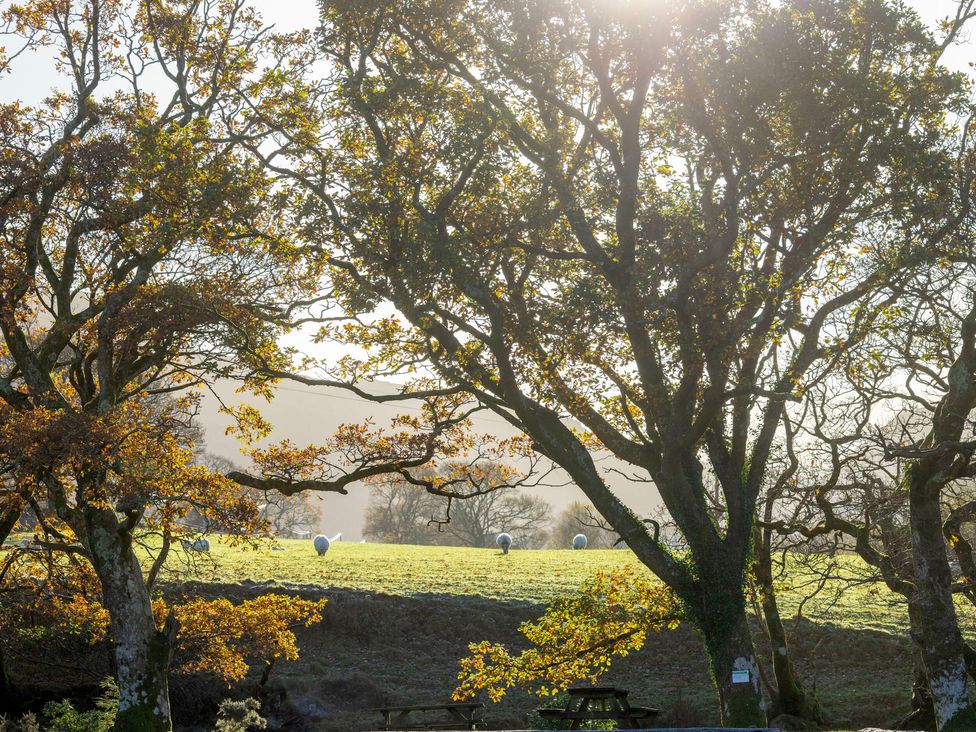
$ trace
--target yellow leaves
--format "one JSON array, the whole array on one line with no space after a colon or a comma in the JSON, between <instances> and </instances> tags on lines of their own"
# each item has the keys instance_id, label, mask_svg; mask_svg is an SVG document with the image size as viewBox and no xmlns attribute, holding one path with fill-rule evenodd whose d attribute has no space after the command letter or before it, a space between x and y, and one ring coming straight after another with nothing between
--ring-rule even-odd
<instances>
[{"instance_id":1,"label":"yellow leaves","mask_svg":"<svg viewBox=\"0 0 976 732\"><path fill-rule=\"evenodd\" d=\"M512 686L531 687L539 696L554 695L580 679L596 682L609 668L614 657L623 657L643 647L647 634L676 628L682 616L678 600L668 588L628 569L598 574L583 584L579 595L554 603L538 621L523 624L519 629L532 646L515 657L504 646L484 642L469 645L469 655L461 659L455 699L469 698L484 690L491 700L497 702Z\"/></svg>"},{"instance_id":2,"label":"yellow leaves","mask_svg":"<svg viewBox=\"0 0 976 732\"><path fill-rule=\"evenodd\" d=\"M157 597L153 602L153 613L160 628L171 612L177 621L177 633L174 651L174 669L184 673L214 673L229 682L243 678L253 663L297 659L299 652L294 630L321 622L326 600L310 600L278 594L267 594L235 604L226 599L208 600L197 598L171 603ZM25 633L37 637L73 636L94 644L109 640L111 631L108 613L100 602L98 579L89 564L61 561L49 562L48 555L6 547L0 550L0 557L5 568L4 592L0 598L0 632L6 634Z\"/></svg>"},{"instance_id":3,"label":"yellow leaves","mask_svg":"<svg viewBox=\"0 0 976 732\"><path fill-rule=\"evenodd\" d=\"M102 641L107 636L110 622L108 612L97 602L91 600L78 593L67 598L56 598L52 603L51 609L54 615L60 619L63 626L70 629L74 634L87 634L90 643L96 643Z\"/></svg>"},{"instance_id":4,"label":"yellow leaves","mask_svg":"<svg viewBox=\"0 0 976 732\"><path fill-rule=\"evenodd\" d=\"M582 430L575 427L570 428L579 442L588 449L594 451L601 451L606 448L595 434L587 430Z\"/></svg>"},{"instance_id":5,"label":"yellow leaves","mask_svg":"<svg viewBox=\"0 0 976 732\"><path fill-rule=\"evenodd\" d=\"M321 621L326 600L311 601L279 594L267 594L235 605L224 598L213 600L194 599L171 607L161 600L154 602L154 614L160 627L170 610L178 622L176 657L176 670L186 673L203 672L216 674L228 682L240 680L246 675L251 664L257 661L296 660L299 653L293 628L308 627Z\"/></svg>"},{"instance_id":6,"label":"yellow leaves","mask_svg":"<svg viewBox=\"0 0 976 732\"><path fill-rule=\"evenodd\" d=\"M4 568L4 592L0 594L0 632L7 634L27 633L36 636L78 636L93 643L105 638L109 625L109 616L99 602L97 578L89 565L49 560L45 554L35 551L25 551L12 547L4 547L0 552L0 563Z\"/></svg>"},{"instance_id":7,"label":"yellow leaves","mask_svg":"<svg viewBox=\"0 0 976 732\"><path fill-rule=\"evenodd\" d=\"M274 427L261 415L260 411L251 405L240 404L221 408L221 412L232 417L235 421L224 430L226 435L235 435L246 444L251 444L268 436Z\"/></svg>"}]
</instances>

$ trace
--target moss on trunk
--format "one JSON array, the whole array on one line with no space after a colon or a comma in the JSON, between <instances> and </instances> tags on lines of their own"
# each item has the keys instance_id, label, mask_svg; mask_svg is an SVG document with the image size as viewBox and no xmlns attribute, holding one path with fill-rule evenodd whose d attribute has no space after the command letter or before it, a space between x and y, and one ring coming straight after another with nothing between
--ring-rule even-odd
<instances>
[{"instance_id":1,"label":"moss on trunk","mask_svg":"<svg viewBox=\"0 0 976 732\"><path fill-rule=\"evenodd\" d=\"M767 705L760 682L755 650L748 624L741 584L733 576L728 583L704 582L700 584L700 596L694 606L688 608L703 641L708 663L720 699L722 723L727 726L765 726L767 719ZM736 677L746 674L747 678L743 681Z\"/></svg>"}]
</instances>

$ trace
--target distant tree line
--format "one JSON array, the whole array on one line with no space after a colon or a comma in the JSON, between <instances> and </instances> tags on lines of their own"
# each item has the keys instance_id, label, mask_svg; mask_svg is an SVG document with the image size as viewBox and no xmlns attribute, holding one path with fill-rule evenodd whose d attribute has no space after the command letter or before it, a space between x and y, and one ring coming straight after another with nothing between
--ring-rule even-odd
<instances>
[{"instance_id":1,"label":"distant tree line","mask_svg":"<svg viewBox=\"0 0 976 732\"><path fill-rule=\"evenodd\" d=\"M541 497L528 494L518 488L504 487L462 499L445 499L417 489L415 485L398 476L384 476L369 481L370 497L364 515L363 534L368 540L387 543L449 546L493 547L498 534L505 532L513 537L515 547L522 549L569 548L573 535L586 533L589 548L614 548L623 546L614 532L606 527L592 507L580 501L574 501L555 517L551 505Z\"/></svg>"}]
</instances>

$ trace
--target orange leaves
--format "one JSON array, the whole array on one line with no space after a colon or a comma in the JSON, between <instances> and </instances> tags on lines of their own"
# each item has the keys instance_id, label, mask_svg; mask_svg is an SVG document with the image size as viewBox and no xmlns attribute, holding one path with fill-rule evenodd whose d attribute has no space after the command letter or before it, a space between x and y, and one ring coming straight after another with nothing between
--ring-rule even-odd
<instances>
[{"instance_id":1,"label":"orange leaves","mask_svg":"<svg viewBox=\"0 0 976 732\"><path fill-rule=\"evenodd\" d=\"M391 418L389 427L376 427L371 420L360 423L343 424L322 444L300 447L288 440L248 451L257 476L234 473L233 478L253 488L274 489L290 493L305 490L335 491L345 493L347 484L385 474L398 474L441 495L451 486L462 483L481 485L490 469L494 479L499 478L496 463L507 457L534 457L530 441L524 438L501 439L473 432L470 415L480 407L461 394L424 395L418 412L403 413ZM523 474L507 467L500 477L502 483L512 483Z\"/></svg>"},{"instance_id":2,"label":"orange leaves","mask_svg":"<svg viewBox=\"0 0 976 732\"><path fill-rule=\"evenodd\" d=\"M36 483L36 477L42 470L67 487L80 479L101 474L102 479L89 485L83 495L69 491L65 493L63 509L70 512L83 500L87 506L125 509L153 506L143 514L143 528L176 533L192 509L207 519L212 528L239 535L264 530L255 502L243 496L237 486L226 477L195 464L196 434L185 428L186 409L193 409L193 401L179 403L132 397L104 415L96 416L68 410L36 409L24 412L0 408L0 461L16 465L15 478L23 487Z\"/></svg>"},{"instance_id":3,"label":"orange leaves","mask_svg":"<svg viewBox=\"0 0 976 732\"><path fill-rule=\"evenodd\" d=\"M214 673L229 682L242 679L254 663L297 659L299 652L294 630L321 622L326 600L313 601L279 594L269 594L235 604L225 599L209 600L196 598L173 603L157 598L153 603L153 612L160 628L171 611L179 623L173 652L175 670L185 673ZM50 555L40 551L4 548L0 553L0 563L5 569L5 590L0 599L0 631L9 636L23 634L36 640L75 637L94 644L110 639L111 631L108 614L100 601L97 578L87 564L50 561Z\"/></svg>"},{"instance_id":4,"label":"orange leaves","mask_svg":"<svg viewBox=\"0 0 976 732\"><path fill-rule=\"evenodd\" d=\"M323 620L321 616L326 600L310 601L284 595L268 594L235 605L225 599L209 600L197 599L174 605L171 609L179 624L176 653L176 669L185 673L206 672L215 674L230 682L242 679L254 661L296 660L299 653L293 628L308 627ZM161 599L154 603L154 613L160 626L170 609Z\"/></svg>"},{"instance_id":5,"label":"orange leaves","mask_svg":"<svg viewBox=\"0 0 976 732\"><path fill-rule=\"evenodd\" d=\"M516 656L504 646L486 641L469 645L470 655L460 660L459 685L453 694L457 700L471 697L484 690L492 701L498 701L512 687L532 687L538 695L554 694L581 680L595 683L609 668L613 657L622 657L643 647L648 634L676 628L681 618L681 608L675 595L661 583L634 574L631 568L598 574L583 584L579 595L555 602L537 622L524 623L519 629L532 646Z\"/></svg>"},{"instance_id":6,"label":"orange leaves","mask_svg":"<svg viewBox=\"0 0 976 732\"><path fill-rule=\"evenodd\" d=\"M0 598L0 632L11 635L26 633L39 638L46 636L72 636L81 637L92 643L102 640L108 631L108 614L100 604L97 579L89 565L56 560L35 548L4 547L0 552L0 565L3 569L3 592Z\"/></svg>"}]
</instances>

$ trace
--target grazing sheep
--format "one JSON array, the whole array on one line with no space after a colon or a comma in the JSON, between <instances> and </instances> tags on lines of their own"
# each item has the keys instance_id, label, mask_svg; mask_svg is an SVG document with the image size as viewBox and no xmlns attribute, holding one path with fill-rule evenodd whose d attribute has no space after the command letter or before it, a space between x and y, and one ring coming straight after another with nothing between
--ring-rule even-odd
<instances>
[{"instance_id":1,"label":"grazing sheep","mask_svg":"<svg viewBox=\"0 0 976 732\"><path fill-rule=\"evenodd\" d=\"M507 554L513 542L512 537L506 533L502 533L497 536L496 543L501 549L503 554Z\"/></svg>"},{"instance_id":2,"label":"grazing sheep","mask_svg":"<svg viewBox=\"0 0 976 732\"><path fill-rule=\"evenodd\" d=\"M313 542L314 547L319 556L323 556L329 549L331 542L327 536L323 535L318 535L314 537Z\"/></svg>"},{"instance_id":3,"label":"grazing sheep","mask_svg":"<svg viewBox=\"0 0 976 732\"><path fill-rule=\"evenodd\" d=\"M185 550L197 552L210 552L210 545L208 540L202 536L191 541L185 539L181 539L181 544Z\"/></svg>"},{"instance_id":4,"label":"grazing sheep","mask_svg":"<svg viewBox=\"0 0 976 732\"><path fill-rule=\"evenodd\" d=\"M581 550L586 548L587 544L587 537L583 534L578 534L573 537L572 542L572 548L575 550Z\"/></svg>"}]
</instances>

